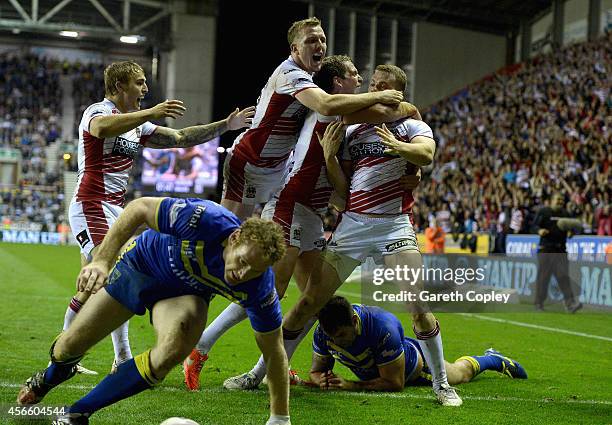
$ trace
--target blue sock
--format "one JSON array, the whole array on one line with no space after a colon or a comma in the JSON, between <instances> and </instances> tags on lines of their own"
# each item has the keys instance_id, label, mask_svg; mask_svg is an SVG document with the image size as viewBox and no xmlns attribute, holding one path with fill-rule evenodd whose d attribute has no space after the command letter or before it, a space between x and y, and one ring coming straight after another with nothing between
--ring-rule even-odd
<instances>
[{"instance_id":1,"label":"blue sock","mask_svg":"<svg viewBox=\"0 0 612 425\"><path fill-rule=\"evenodd\" d=\"M76 361L67 363L65 362L52 362L50 366L49 365L45 371L44 382L51 385L56 386L67 380L72 377L75 373L74 367L77 362Z\"/></svg>"},{"instance_id":2,"label":"blue sock","mask_svg":"<svg viewBox=\"0 0 612 425\"><path fill-rule=\"evenodd\" d=\"M469 356L474 359L478 362L479 366L479 372L482 372L486 370L492 370L500 372L504 371L503 370L503 363L502 359L496 356L490 356L487 355L483 356Z\"/></svg>"},{"instance_id":3,"label":"blue sock","mask_svg":"<svg viewBox=\"0 0 612 425\"><path fill-rule=\"evenodd\" d=\"M142 354L120 365L115 373L107 375L101 382L86 395L71 406L68 410L73 413L84 413L91 414L111 404L151 388L157 382L151 382L146 375L141 374L142 367L137 362L142 361ZM149 351L143 354L147 356L146 363L149 377L151 376L148 364L148 357Z\"/></svg>"}]
</instances>

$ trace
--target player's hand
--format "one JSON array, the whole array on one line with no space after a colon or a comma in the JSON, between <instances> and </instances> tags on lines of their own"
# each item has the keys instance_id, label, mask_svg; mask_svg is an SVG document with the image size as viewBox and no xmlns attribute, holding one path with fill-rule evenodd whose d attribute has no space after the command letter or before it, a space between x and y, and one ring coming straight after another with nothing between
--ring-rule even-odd
<instances>
[{"instance_id":1,"label":"player's hand","mask_svg":"<svg viewBox=\"0 0 612 425\"><path fill-rule=\"evenodd\" d=\"M100 289L106 285L109 273L109 267L103 264L94 261L82 268L77 278L77 290L80 292L88 292L95 293Z\"/></svg>"},{"instance_id":2,"label":"player's hand","mask_svg":"<svg viewBox=\"0 0 612 425\"><path fill-rule=\"evenodd\" d=\"M337 376L333 376L328 379L329 387L330 390L353 390L354 388L353 383L344 379L344 378Z\"/></svg>"},{"instance_id":3,"label":"player's hand","mask_svg":"<svg viewBox=\"0 0 612 425\"><path fill-rule=\"evenodd\" d=\"M420 168L417 173L413 175L405 175L401 176L399 180L400 188L405 191L412 191L417 188L420 183L421 179L421 173Z\"/></svg>"},{"instance_id":4,"label":"player's hand","mask_svg":"<svg viewBox=\"0 0 612 425\"><path fill-rule=\"evenodd\" d=\"M327 159L332 157L336 155L342 142L344 135L345 127L341 121L336 121L328 125L322 137L317 131L317 137L319 142L323 149L324 157Z\"/></svg>"},{"instance_id":5,"label":"player's hand","mask_svg":"<svg viewBox=\"0 0 612 425\"><path fill-rule=\"evenodd\" d=\"M545 236L550 233L549 230L542 228L538 230L538 235L541 237Z\"/></svg>"},{"instance_id":6,"label":"player's hand","mask_svg":"<svg viewBox=\"0 0 612 425\"><path fill-rule=\"evenodd\" d=\"M151 115L151 119L173 118L175 119L181 116L183 116L186 109L184 106L182 101L178 100L167 100L160 103L149 109Z\"/></svg>"},{"instance_id":7,"label":"player's hand","mask_svg":"<svg viewBox=\"0 0 612 425\"><path fill-rule=\"evenodd\" d=\"M227 124L228 130L237 130L245 127L249 127L252 123L255 112L255 106L251 106L239 111L237 107L227 118Z\"/></svg>"},{"instance_id":8,"label":"player's hand","mask_svg":"<svg viewBox=\"0 0 612 425\"><path fill-rule=\"evenodd\" d=\"M380 103L390 105L398 105L403 99L403 93L399 91L395 90L384 90L379 92L375 92L377 97L377 102Z\"/></svg>"},{"instance_id":9,"label":"player's hand","mask_svg":"<svg viewBox=\"0 0 612 425\"><path fill-rule=\"evenodd\" d=\"M385 154L395 155L399 155L404 142L397 140L391 131L387 128L384 123L375 129L377 133L380 138L382 144L386 146L387 149L383 150Z\"/></svg>"},{"instance_id":10,"label":"player's hand","mask_svg":"<svg viewBox=\"0 0 612 425\"><path fill-rule=\"evenodd\" d=\"M330 380L337 377L331 370L329 370L322 374L322 375L319 382L319 388L323 390L327 390L330 389Z\"/></svg>"}]
</instances>

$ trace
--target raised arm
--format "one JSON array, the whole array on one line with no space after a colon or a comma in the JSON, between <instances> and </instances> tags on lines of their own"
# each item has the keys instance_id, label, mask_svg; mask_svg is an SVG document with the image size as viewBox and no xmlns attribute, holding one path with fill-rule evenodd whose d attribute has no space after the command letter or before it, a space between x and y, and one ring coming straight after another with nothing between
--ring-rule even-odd
<instances>
[{"instance_id":1,"label":"raised arm","mask_svg":"<svg viewBox=\"0 0 612 425\"><path fill-rule=\"evenodd\" d=\"M404 118L412 118L416 119L417 114L420 120L420 115L417 108L413 105L407 102L401 102L398 106L386 105L378 103L364 109L343 116L343 122L348 125L361 123L380 124L386 122L392 122Z\"/></svg>"},{"instance_id":2,"label":"raised arm","mask_svg":"<svg viewBox=\"0 0 612 425\"><path fill-rule=\"evenodd\" d=\"M310 109L327 116L351 114L351 113L368 107L377 103L392 105L398 105L402 100L404 95L400 92L395 90L386 90L378 92L355 94L329 94L317 87L312 87L298 92L295 96L301 103Z\"/></svg>"},{"instance_id":3,"label":"raised arm","mask_svg":"<svg viewBox=\"0 0 612 425\"><path fill-rule=\"evenodd\" d=\"M115 114L99 116L92 118L89 127L89 133L96 138L108 138L118 136L139 126L148 121L165 118L177 118L182 115L186 109L183 105L183 102L179 100L166 100L151 108L138 111L119 114Z\"/></svg>"},{"instance_id":4,"label":"raised arm","mask_svg":"<svg viewBox=\"0 0 612 425\"><path fill-rule=\"evenodd\" d=\"M434 140L425 136L416 136L408 143L396 139L392 132L383 124L376 128L377 133L381 139L381 141L387 148L384 153L401 156L413 164L420 166L426 166L432 163L435 152L436 145Z\"/></svg>"},{"instance_id":5,"label":"raised arm","mask_svg":"<svg viewBox=\"0 0 612 425\"><path fill-rule=\"evenodd\" d=\"M237 130L249 126L252 122L252 118L254 114L255 107L249 107L242 110L236 108L226 119L208 124L188 127L178 130L173 129L166 127L158 127L154 133L147 138L146 146L159 149L180 147L178 148L190 147L204 143L224 133L229 130Z\"/></svg>"},{"instance_id":6,"label":"raised arm","mask_svg":"<svg viewBox=\"0 0 612 425\"><path fill-rule=\"evenodd\" d=\"M345 199L349 188L349 183L347 177L339 163L338 159L336 155L344 136L344 125L340 122L333 122L327 126L323 136L316 134L323 149L324 157L326 165L327 173L330 182L339 196Z\"/></svg>"},{"instance_id":7,"label":"raised arm","mask_svg":"<svg viewBox=\"0 0 612 425\"><path fill-rule=\"evenodd\" d=\"M90 291L94 294L105 285L109 272L116 260L120 249L136 231L143 224L153 228L157 227L156 220L156 212L160 203L165 198L159 198L145 197L130 202L106 235L102 243L96 252L91 263L83 267L77 279L79 291Z\"/></svg>"}]
</instances>

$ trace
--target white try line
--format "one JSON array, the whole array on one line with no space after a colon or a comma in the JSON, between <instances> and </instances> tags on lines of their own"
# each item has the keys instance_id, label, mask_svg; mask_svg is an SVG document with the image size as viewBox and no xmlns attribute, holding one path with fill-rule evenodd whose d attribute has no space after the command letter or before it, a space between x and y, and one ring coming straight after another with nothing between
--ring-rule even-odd
<instances>
[{"instance_id":1,"label":"white try line","mask_svg":"<svg viewBox=\"0 0 612 425\"><path fill-rule=\"evenodd\" d=\"M504 319L470 313L457 313L463 316L483 320L514 325L524 327L553 332L566 334L611 342L612 342L612 338L604 336L596 335L559 328L545 326L523 322ZM361 297L363 294L345 291L337 291L338 294L354 297Z\"/></svg>"},{"instance_id":2,"label":"white try line","mask_svg":"<svg viewBox=\"0 0 612 425\"><path fill-rule=\"evenodd\" d=\"M585 400L573 399L565 400L548 397L540 399L535 399L515 397L477 396L462 395L462 400L483 401L519 402L565 404L606 405L612 405L612 401L608 400ZM329 391L325 393L333 394L334 397L355 398L410 399L428 400L435 401L434 395L418 394L407 392L392 393L386 392L357 392ZM192 393L183 388L163 386L155 387L155 391L161 391L171 393ZM227 390L220 387L213 388L202 388L198 392L204 394L217 394L224 393L229 394L231 390ZM59 387L64 388L84 391L91 390L94 386L67 384ZM18 384L7 382L0 382L0 387L5 388L12 388L16 389L21 388L22 384ZM268 392L263 389L245 391L248 394L267 394ZM317 390L313 389L312 394L318 394Z\"/></svg>"}]
</instances>

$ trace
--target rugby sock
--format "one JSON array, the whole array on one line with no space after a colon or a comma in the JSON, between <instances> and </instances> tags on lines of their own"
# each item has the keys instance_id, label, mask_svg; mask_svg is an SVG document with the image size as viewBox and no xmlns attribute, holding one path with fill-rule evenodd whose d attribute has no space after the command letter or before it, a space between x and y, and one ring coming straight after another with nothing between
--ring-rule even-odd
<instances>
[{"instance_id":1,"label":"rugby sock","mask_svg":"<svg viewBox=\"0 0 612 425\"><path fill-rule=\"evenodd\" d=\"M54 362L52 361L45 371L44 378L44 383L49 384L54 386L58 385L72 377L76 372L74 366L80 361L81 357L72 361L64 362Z\"/></svg>"},{"instance_id":2,"label":"rugby sock","mask_svg":"<svg viewBox=\"0 0 612 425\"><path fill-rule=\"evenodd\" d=\"M218 339L228 330L243 320L247 318L246 310L238 304L230 303L203 332L199 341L196 346L196 349L203 354L208 354Z\"/></svg>"},{"instance_id":3,"label":"rugby sock","mask_svg":"<svg viewBox=\"0 0 612 425\"><path fill-rule=\"evenodd\" d=\"M63 331L66 331L76 316L77 313L79 312L83 305L75 296L71 300L69 305L66 311L64 320Z\"/></svg>"},{"instance_id":4,"label":"rugby sock","mask_svg":"<svg viewBox=\"0 0 612 425\"><path fill-rule=\"evenodd\" d=\"M135 357L121 364L115 373L107 375L103 380L86 395L69 407L69 412L90 414L118 401L139 393L154 386L160 382L153 374L150 369L150 349L148 351Z\"/></svg>"},{"instance_id":5,"label":"rugby sock","mask_svg":"<svg viewBox=\"0 0 612 425\"><path fill-rule=\"evenodd\" d=\"M436 320L436 325L433 330L425 332L419 332L414 329L414 332L417 337L419 345L423 353L426 362L432 372L433 388L438 389L442 385L448 385L446 369L445 368L443 348L439 324Z\"/></svg>"},{"instance_id":6,"label":"rugby sock","mask_svg":"<svg viewBox=\"0 0 612 425\"><path fill-rule=\"evenodd\" d=\"M490 356L487 355L483 356L463 356L456 360L465 360L469 362L472 367L475 376L482 372L486 370L493 370L499 372L503 372L503 362L501 358L496 356Z\"/></svg>"},{"instance_id":7,"label":"rugby sock","mask_svg":"<svg viewBox=\"0 0 612 425\"><path fill-rule=\"evenodd\" d=\"M132 355L128 337L129 333L128 329L129 325L129 321L126 321L111 333L115 357L118 364L123 362L132 358Z\"/></svg>"},{"instance_id":8,"label":"rugby sock","mask_svg":"<svg viewBox=\"0 0 612 425\"><path fill-rule=\"evenodd\" d=\"M299 344L309 332L317 320L314 316L306 323L304 328L300 331L296 338L290 339L284 338L283 341L284 348L287 354L288 361L291 359ZM266 373L266 366L262 355L259 360L251 372L256 375L259 380L262 380ZM286 337L288 332L284 331ZM294 336L295 332L291 335Z\"/></svg>"}]
</instances>

